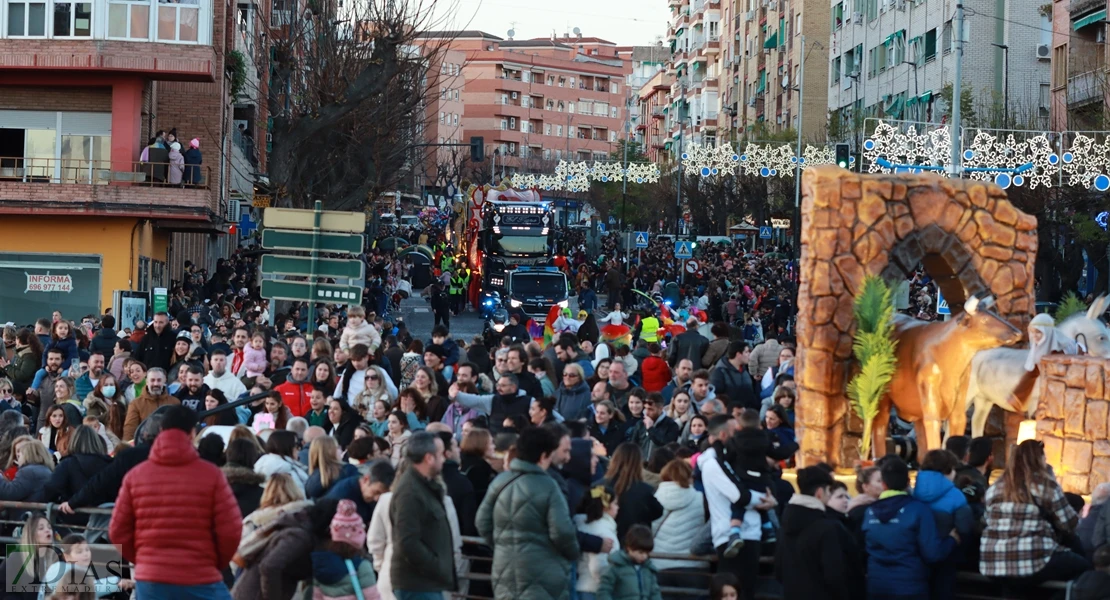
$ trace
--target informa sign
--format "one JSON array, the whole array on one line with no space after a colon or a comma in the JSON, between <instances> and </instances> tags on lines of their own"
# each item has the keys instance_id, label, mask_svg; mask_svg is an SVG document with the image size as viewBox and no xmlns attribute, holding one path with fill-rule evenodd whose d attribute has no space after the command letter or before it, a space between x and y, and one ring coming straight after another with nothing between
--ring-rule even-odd
<instances>
[{"instance_id":1,"label":"informa sign","mask_svg":"<svg viewBox=\"0 0 1110 600\"><path fill-rule=\"evenodd\" d=\"M155 287L152 292L152 299L153 311L154 313L163 312L168 312L168 292L167 288L161 288Z\"/></svg>"},{"instance_id":2,"label":"informa sign","mask_svg":"<svg viewBox=\"0 0 1110 600\"><path fill-rule=\"evenodd\" d=\"M32 292L55 293L70 293L74 290L72 277L67 274L35 273L29 273L25 272L26 278L26 284L25 293Z\"/></svg>"},{"instance_id":3,"label":"informa sign","mask_svg":"<svg viewBox=\"0 0 1110 600\"><path fill-rule=\"evenodd\" d=\"M54 310L61 311L63 315L76 319L88 314L101 314L101 256L92 254L88 255L11 252L0 252L0 323L11 322L19 326L31 325L39 318L47 316Z\"/></svg>"}]
</instances>

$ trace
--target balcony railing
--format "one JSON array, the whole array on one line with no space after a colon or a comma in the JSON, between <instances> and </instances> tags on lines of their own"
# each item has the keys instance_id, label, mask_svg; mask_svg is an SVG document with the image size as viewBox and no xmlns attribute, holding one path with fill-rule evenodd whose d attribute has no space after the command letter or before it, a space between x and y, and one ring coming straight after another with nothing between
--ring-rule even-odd
<instances>
[{"instance_id":1,"label":"balcony railing","mask_svg":"<svg viewBox=\"0 0 1110 600\"><path fill-rule=\"evenodd\" d=\"M149 187L185 187L199 189L207 189L211 180L211 167L203 165L176 165L169 163L134 162L130 163L106 160L96 160L45 158L0 157L0 186L8 182L54 184L123 185Z\"/></svg>"},{"instance_id":2,"label":"balcony railing","mask_svg":"<svg viewBox=\"0 0 1110 600\"><path fill-rule=\"evenodd\" d=\"M1067 99L1069 105L1081 104L1102 99L1105 95L1105 75L1100 71L1089 71L1068 78Z\"/></svg>"}]
</instances>

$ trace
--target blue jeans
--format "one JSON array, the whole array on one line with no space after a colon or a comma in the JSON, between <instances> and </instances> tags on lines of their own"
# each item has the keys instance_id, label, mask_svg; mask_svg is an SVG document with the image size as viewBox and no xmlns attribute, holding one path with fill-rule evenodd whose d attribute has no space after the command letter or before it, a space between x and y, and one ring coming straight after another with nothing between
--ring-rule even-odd
<instances>
[{"instance_id":1,"label":"blue jeans","mask_svg":"<svg viewBox=\"0 0 1110 600\"><path fill-rule=\"evenodd\" d=\"M220 582L198 585L180 585L152 582L136 581L136 595L138 600L231 600L231 595L225 584Z\"/></svg>"},{"instance_id":2,"label":"blue jeans","mask_svg":"<svg viewBox=\"0 0 1110 600\"><path fill-rule=\"evenodd\" d=\"M397 600L443 600L443 592L412 592L394 589L393 594Z\"/></svg>"}]
</instances>

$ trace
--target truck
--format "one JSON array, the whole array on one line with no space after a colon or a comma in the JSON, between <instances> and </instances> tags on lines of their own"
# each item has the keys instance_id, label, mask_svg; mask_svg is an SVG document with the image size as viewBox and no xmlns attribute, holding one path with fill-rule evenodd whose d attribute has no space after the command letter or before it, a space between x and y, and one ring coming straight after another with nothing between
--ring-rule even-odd
<instances>
[{"instance_id":1,"label":"truck","mask_svg":"<svg viewBox=\"0 0 1110 600\"><path fill-rule=\"evenodd\" d=\"M550 308L556 304L564 308L569 307L568 284L566 275L557 267L550 266L546 267L519 267L507 272L506 294L501 299L510 311L522 312L538 323L545 323Z\"/></svg>"},{"instance_id":2,"label":"truck","mask_svg":"<svg viewBox=\"0 0 1110 600\"><path fill-rule=\"evenodd\" d=\"M481 282L483 299L496 292L504 296L507 292L507 275L509 271L524 266L548 266L552 264L555 246L555 235L552 227L554 216L551 202L544 201L488 200L482 204L479 226L479 245L482 277Z\"/></svg>"}]
</instances>

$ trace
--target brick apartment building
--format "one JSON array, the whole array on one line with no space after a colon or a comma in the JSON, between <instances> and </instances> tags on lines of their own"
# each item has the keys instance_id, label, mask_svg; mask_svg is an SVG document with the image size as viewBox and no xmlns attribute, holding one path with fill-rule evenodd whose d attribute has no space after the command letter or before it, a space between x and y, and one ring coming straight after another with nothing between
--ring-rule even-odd
<instances>
[{"instance_id":1,"label":"brick apartment building","mask_svg":"<svg viewBox=\"0 0 1110 600\"><path fill-rule=\"evenodd\" d=\"M450 53L458 52L466 58L461 61L462 85L460 91L447 77L442 85L451 91L452 102L441 101L442 109L429 107L437 123L439 111L452 115L450 129L455 127L454 116L458 114L461 136L454 138L468 140L472 136L484 137L487 161L496 160L498 175L519 172L550 172L558 160L606 160L626 131L628 93L625 78L630 70L630 63L621 59L614 44L597 38L568 36L526 40L505 39L479 31L426 32L422 37L428 40L448 40ZM448 134L429 134L428 139L449 138L453 131L448 128ZM460 109L454 102L455 91L459 91L461 114L451 112Z\"/></svg>"},{"instance_id":2,"label":"brick apartment building","mask_svg":"<svg viewBox=\"0 0 1110 600\"><path fill-rule=\"evenodd\" d=\"M53 0L44 4L5 0L0 1L0 190L0 209L5 227L0 240L0 304L3 318L24 324L56 307L74 318L112 308L114 290L141 291L168 285L186 259L211 267L226 250L227 161L232 116L224 60L234 43L231 35L235 15L226 3L208 0L169 4L154 0L135 2L104 0L81 3ZM164 169L139 164L141 152L155 130L176 128L186 149L191 138L199 138L203 159L199 183L184 188L157 183ZM31 285L47 273L55 278L50 286Z\"/></svg>"},{"instance_id":3,"label":"brick apartment building","mask_svg":"<svg viewBox=\"0 0 1110 600\"><path fill-rule=\"evenodd\" d=\"M1108 103L1106 25L1108 5L1107 0L1053 0L1051 7L1051 126L1054 131L1075 130L1097 131L1106 129L1106 114Z\"/></svg>"}]
</instances>

